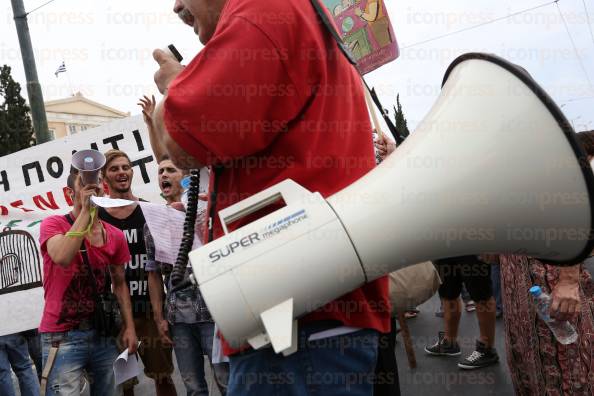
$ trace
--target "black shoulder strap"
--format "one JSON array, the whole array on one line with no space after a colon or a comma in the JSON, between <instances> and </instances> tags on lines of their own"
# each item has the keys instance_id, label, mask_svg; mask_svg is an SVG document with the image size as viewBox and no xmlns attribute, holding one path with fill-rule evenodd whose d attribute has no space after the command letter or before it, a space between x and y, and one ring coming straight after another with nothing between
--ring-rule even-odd
<instances>
[{"instance_id":1,"label":"black shoulder strap","mask_svg":"<svg viewBox=\"0 0 594 396\"><path fill-rule=\"evenodd\" d=\"M340 37L338 33L329 19L327 14L324 9L324 6L320 4L319 0L311 0L312 3L319 17L325 26L327 30L331 33L341 51L349 61L352 65L357 66L357 62L353 55L347 46L344 42Z\"/></svg>"},{"instance_id":2,"label":"black shoulder strap","mask_svg":"<svg viewBox=\"0 0 594 396\"><path fill-rule=\"evenodd\" d=\"M372 99L386 123L398 146L404 141L404 137L399 134L393 122L389 117L388 111L383 107L375 90L375 89L370 88L357 66L357 62L350 50L344 42L330 21L324 7L320 2L320 0L310 0L316 12L326 28L331 34L335 40L339 48L348 60L356 69L360 75L362 80Z\"/></svg>"},{"instance_id":3,"label":"black shoulder strap","mask_svg":"<svg viewBox=\"0 0 594 396\"><path fill-rule=\"evenodd\" d=\"M217 201L218 185L221 173L222 173L223 167L218 165L214 165L211 171L214 172L214 184L211 192L210 201L210 210L208 216L208 225L207 223L208 231L208 238L207 242L211 242L214 238L213 239L215 217L216 215L216 207Z\"/></svg>"}]
</instances>

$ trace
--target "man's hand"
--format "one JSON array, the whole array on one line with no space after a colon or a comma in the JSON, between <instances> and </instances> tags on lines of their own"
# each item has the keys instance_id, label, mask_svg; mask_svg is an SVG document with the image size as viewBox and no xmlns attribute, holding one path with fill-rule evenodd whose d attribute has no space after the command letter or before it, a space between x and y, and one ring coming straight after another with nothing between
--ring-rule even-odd
<instances>
[{"instance_id":1,"label":"man's hand","mask_svg":"<svg viewBox=\"0 0 594 396\"><path fill-rule=\"evenodd\" d=\"M173 202L169 205L170 207L179 211L185 212L186 211L186 207L185 207L183 202ZM198 195L198 199L202 201L208 201L208 194L204 193L199 193Z\"/></svg>"},{"instance_id":2,"label":"man's hand","mask_svg":"<svg viewBox=\"0 0 594 396\"><path fill-rule=\"evenodd\" d=\"M122 343L128 350L129 354L133 354L137 352L138 346L138 341L134 327L128 327L123 331L121 339Z\"/></svg>"},{"instance_id":3,"label":"man's hand","mask_svg":"<svg viewBox=\"0 0 594 396\"><path fill-rule=\"evenodd\" d=\"M161 343L165 346L172 346L173 342L169 334L169 325L166 319L155 319L156 324L158 332L160 337Z\"/></svg>"},{"instance_id":4,"label":"man's hand","mask_svg":"<svg viewBox=\"0 0 594 396\"><path fill-rule=\"evenodd\" d=\"M395 143L382 134L378 134L378 139L374 143L375 146L382 160L382 161L396 149Z\"/></svg>"},{"instance_id":5,"label":"man's hand","mask_svg":"<svg viewBox=\"0 0 594 396\"><path fill-rule=\"evenodd\" d=\"M146 95L143 95L143 98L140 98L137 104L142 107L142 111L145 123L149 126L153 127L153 113L155 109L156 105L156 101L154 95L149 99Z\"/></svg>"},{"instance_id":6,"label":"man's hand","mask_svg":"<svg viewBox=\"0 0 594 396\"><path fill-rule=\"evenodd\" d=\"M80 192L81 196L81 202L82 206L81 209L81 213L88 214L92 205L90 200L91 196L100 196L100 188L95 184L86 184Z\"/></svg>"},{"instance_id":7,"label":"man's hand","mask_svg":"<svg viewBox=\"0 0 594 396\"><path fill-rule=\"evenodd\" d=\"M562 321L568 320L578 313L580 304L579 287L579 283L570 281L560 280L552 291L551 300L552 300L549 313L551 317L557 320Z\"/></svg>"},{"instance_id":8,"label":"man's hand","mask_svg":"<svg viewBox=\"0 0 594 396\"><path fill-rule=\"evenodd\" d=\"M153 57L159 65L159 69L154 76L154 80L161 94L165 95L169 85L184 68L177 60L162 50L158 49L153 51Z\"/></svg>"}]
</instances>

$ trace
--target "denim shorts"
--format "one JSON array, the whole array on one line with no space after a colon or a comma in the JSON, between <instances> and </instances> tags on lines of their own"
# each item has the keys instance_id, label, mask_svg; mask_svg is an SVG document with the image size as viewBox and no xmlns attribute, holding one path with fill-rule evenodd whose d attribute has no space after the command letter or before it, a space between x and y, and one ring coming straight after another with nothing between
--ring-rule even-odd
<instances>
[{"instance_id":1,"label":"denim shorts","mask_svg":"<svg viewBox=\"0 0 594 396\"><path fill-rule=\"evenodd\" d=\"M72 331L53 333L41 333L44 371L47 363L49 352L53 344L60 345L52 368L49 375L46 391L46 396L51 396L79 394L83 372L87 375L92 395L113 396L116 391L113 369L113 364L118 355L114 338L99 337L94 330L72 330Z\"/></svg>"}]
</instances>

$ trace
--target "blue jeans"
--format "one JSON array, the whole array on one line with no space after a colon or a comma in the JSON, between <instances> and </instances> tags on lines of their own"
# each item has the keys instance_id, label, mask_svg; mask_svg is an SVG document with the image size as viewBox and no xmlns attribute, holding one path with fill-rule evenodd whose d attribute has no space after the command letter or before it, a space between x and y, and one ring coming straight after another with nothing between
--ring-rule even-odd
<instances>
[{"instance_id":1,"label":"blue jeans","mask_svg":"<svg viewBox=\"0 0 594 396\"><path fill-rule=\"evenodd\" d=\"M26 339L18 334L0 336L0 395L5 396L14 396L15 394L11 374L11 366L18 379L19 383L20 392L22 396L37 396L39 393L39 382L32 368L32 363L29 357Z\"/></svg>"},{"instance_id":2,"label":"blue jeans","mask_svg":"<svg viewBox=\"0 0 594 396\"><path fill-rule=\"evenodd\" d=\"M39 382L41 382L42 366L42 359L41 338L36 328L33 330L28 330L19 334L25 338L28 345L28 351L31 358L36 369Z\"/></svg>"},{"instance_id":3,"label":"blue jeans","mask_svg":"<svg viewBox=\"0 0 594 396\"><path fill-rule=\"evenodd\" d=\"M188 396L208 396L209 394L204 369L204 360L203 356L207 355L210 361L212 361L212 348L214 332L214 323L197 323L193 324L175 323L170 328L173 339L175 353L182 380L183 380ZM212 365L216 382L222 395L225 396L229 372L229 367L228 363L221 363Z\"/></svg>"},{"instance_id":4,"label":"blue jeans","mask_svg":"<svg viewBox=\"0 0 594 396\"><path fill-rule=\"evenodd\" d=\"M310 334L323 330L321 322L305 325L299 332L299 347L298 351L286 357L281 354L277 354L269 347L231 356L230 364L231 370L228 391L229 396L308 396L312 395L329 396L368 396L373 394L375 370L378 357L378 344L379 334L376 330L365 329L349 334L312 341L307 340Z\"/></svg>"},{"instance_id":5,"label":"blue jeans","mask_svg":"<svg viewBox=\"0 0 594 396\"><path fill-rule=\"evenodd\" d=\"M90 386L91 396L114 396L116 391L113 364L118 355L114 339L98 337L94 330L81 331L74 330L61 333L42 333L43 365L47 364L48 354L53 342L59 342L59 349L52 369L49 375L46 392L46 396L62 396L79 395L83 370L88 376Z\"/></svg>"}]
</instances>

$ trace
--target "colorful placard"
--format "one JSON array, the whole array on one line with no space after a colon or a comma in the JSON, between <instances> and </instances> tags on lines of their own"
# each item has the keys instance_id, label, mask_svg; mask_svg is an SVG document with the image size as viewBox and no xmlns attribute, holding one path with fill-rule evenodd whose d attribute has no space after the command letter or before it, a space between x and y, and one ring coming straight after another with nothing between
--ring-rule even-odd
<instances>
[{"instance_id":1,"label":"colorful placard","mask_svg":"<svg viewBox=\"0 0 594 396\"><path fill-rule=\"evenodd\" d=\"M329 13L333 18L334 24L340 35L351 51L357 61L358 67L363 75L397 58L399 53L396 37L383 0L322 0Z\"/></svg>"}]
</instances>

